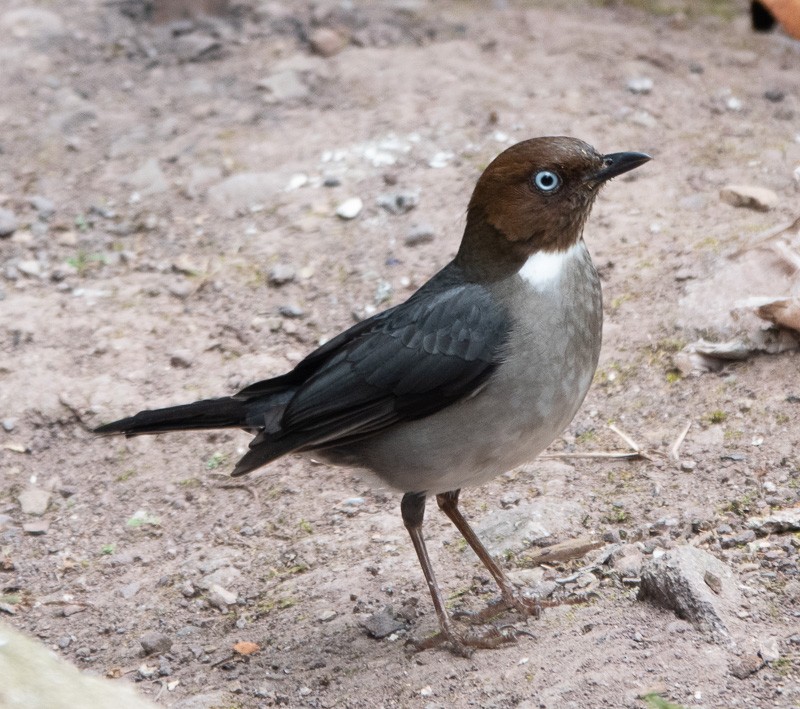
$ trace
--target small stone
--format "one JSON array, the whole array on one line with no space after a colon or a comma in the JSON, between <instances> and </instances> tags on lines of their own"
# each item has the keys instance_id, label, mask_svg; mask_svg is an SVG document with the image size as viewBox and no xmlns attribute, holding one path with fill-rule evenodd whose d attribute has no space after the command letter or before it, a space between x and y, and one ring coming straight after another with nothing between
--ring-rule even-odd
<instances>
[{"instance_id":1,"label":"small stone","mask_svg":"<svg viewBox=\"0 0 800 709\"><path fill-rule=\"evenodd\" d=\"M264 100L269 103L275 103L305 99L310 93L309 87L305 84L299 72L289 69L278 72L258 82L257 87L267 92Z\"/></svg>"},{"instance_id":2,"label":"small stone","mask_svg":"<svg viewBox=\"0 0 800 709\"><path fill-rule=\"evenodd\" d=\"M295 269L291 266L287 264L279 263L272 268L268 276L268 283L273 286L280 287L295 280Z\"/></svg>"},{"instance_id":3,"label":"small stone","mask_svg":"<svg viewBox=\"0 0 800 709\"><path fill-rule=\"evenodd\" d=\"M3 418L0 424L5 432L12 432L15 428L16 420L12 418Z\"/></svg>"},{"instance_id":4,"label":"small stone","mask_svg":"<svg viewBox=\"0 0 800 709\"><path fill-rule=\"evenodd\" d=\"M279 307L279 313L284 317L292 319L297 319L305 317L305 310L295 303L287 303Z\"/></svg>"},{"instance_id":5,"label":"small stone","mask_svg":"<svg viewBox=\"0 0 800 709\"><path fill-rule=\"evenodd\" d=\"M406 626L404 621L396 616L391 606L386 606L382 609L374 614L361 623L369 635L377 639L381 639L387 637L393 633L403 630Z\"/></svg>"},{"instance_id":6,"label":"small stone","mask_svg":"<svg viewBox=\"0 0 800 709\"><path fill-rule=\"evenodd\" d=\"M7 11L0 16L0 29L3 35L7 34L18 39L46 39L64 34L64 24L60 16L49 10L36 7L21 7L16 9Z\"/></svg>"},{"instance_id":7,"label":"small stone","mask_svg":"<svg viewBox=\"0 0 800 709\"><path fill-rule=\"evenodd\" d=\"M432 225L426 223L422 223L417 225L412 226L404 240L405 246L413 247L424 243L428 243L434 240L435 233Z\"/></svg>"},{"instance_id":8,"label":"small stone","mask_svg":"<svg viewBox=\"0 0 800 709\"><path fill-rule=\"evenodd\" d=\"M343 219L348 220L355 219L361 211L363 207L363 201L358 197L352 197L339 204L336 210L336 215Z\"/></svg>"},{"instance_id":9,"label":"small stone","mask_svg":"<svg viewBox=\"0 0 800 709\"><path fill-rule=\"evenodd\" d=\"M191 352L187 350L174 351L170 356L170 365L174 368L182 368L184 369L191 368L193 364L193 356Z\"/></svg>"},{"instance_id":10,"label":"small stone","mask_svg":"<svg viewBox=\"0 0 800 709\"><path fill-rule=\"evenodd\" d=\"M652 90L654 86L654 83L652 79L648 77L638 77L628 80L627 87L628 91L635 94L649 94Z\"/></svg>"},{"instance_id":11,"label":"small stone","mask_svg":"<svg viewBox=\"0 0 800 709\"><path fill-rule=\"evenodd\" d=\"M417 206L419 202L419 193L408 191L382 194L377 199L377 204L385 209L392 214L397 215L403 214L409 212Z\"/></svg>"},{"instance_id":12,"label":"small stone","mask_svg":"<svg viewBox=\"0 0 800 709\"><path fill-rule=\"evenodd\" d=\"M150 631L141 636L139 641L146 655L157 654L163 654L169 652L172 646L172 639L168 636L157 631Z\"/></svg>"},{"instance_id":13,"label":"small stone","mask_svg":"<svg viewBox=\"0 0 800 709\"><path fill-rule=\"evenodd\" d=\"M759 670L765 665L764 661L756 655L748 655L743 656L731 666L731 674L738 679L745 679Z\"/></svg>"},{"instance_id":14,"label":"small stone","mask_svg":"<svg viewBox=\"0 0 800 709\"><path fill-rule=\"evenodd\" d=\"M194 291L194 286L190 281L183 279L179 279L169 283L168 288L170 294L177 298L184 300L190 296Z\"/></svg>"},{"instance_id":15,"label":"small stone","mask_svg":"<svg viewBox=\"0 0 800 709\"><path fill-rule=\"evenodd\" d=\"M317 615L317 620L321 622L329 622L338 616L338 612L332 609L328 609L323 611Z\"/></svg>"},{"instance_id":16,"label":"small stone","mask_svg":"<svg viewBox=\"0 0 800 709\"><path fill-rule=\"evenodd\" d=\"M62 636L57 640L56 644L60 649L64 649L68 648L72 641L71 636Z\"/></svg>"},{"instance_id":17,"label":"small stone","mask_svg":"<svg viewBox=\"0 0 800 709\"><path fill-rule=\"evenodd\" d=\"M759 654L765 663L775 662L780 659L781 656L779 646L779 641L777 637L772 637L761 640L759 647Z\"/></svg>"},{"instance_id":18,"label":"small stone","mask_svg":"<svg viewBox=\"0 0 800 709\"><path fill-rule=\"evenodd\" d=\"M321 56L325 57L329 57L334 55L341 51L348 43L348 38L333 29L322 27L313 31L309 39L312 50Z\"/></svg>"},{"instance_id":19,"label":"small stone","mask_svg":"<svg viewBox=\"0 0 800 709\"><path fill-rule=\"evenodd\" d=\"M782 101L785 97L785 92L781 90L777 89L769 89L764 92L764 98L769 101L776 103Z\"/></svg>"},{"instance_id":20,"label":"small stone","mask_svg":"<svg viewBox=\"0 0 800 709\"><path fill-rule=\"evenodd\" d=\"M743 104L741 100L736 97L732 96L727 98L725 102L725 106L729 111L734 112L738 112L742 110Z\"/></svg>"},{"instance_id":21,"label":"small stone","mask_svg":"<svg viewBox=\"0 0 800 709\"><path fill-rule=\"evenodd\" d=\"M341 185L341 181L339 177L331 175L324 177L322 185L329 188L336 187Z\"/></svg>"},{"instance_id":22,"label":"small stone","mask_svg":"<svg viewBox=\"0 0 800 709\"><path fill-rule=\"evenodd\" d=\"M24 260L17 263L16 267L19 272L29 277L39 277L42 273L42 268L40 263L36 260L30 259L32 260Z\"/></svg>"},{"instance_id":23,"label":"small stone","mask_svg":"<svg viewBox=\"0 0 800 709\"><path fill-rule=\"evenodd\" d=\"M723 201L735 207L743 207L761 211L768 211L777 205L779 201L778 195L773 191L762 187L746 185L734 185L730 184L722 188L720 192L720 196Z\"/></svg>"},{"instance_id":24,"label":"small stone","mask_svg":"<svg viewBox=\"0 0 800 709\"><path fill-rule=\"evenodd\" d=\"M760 535L788 532L795 532L800 531L800 507L777 510L768 516L749 518L746 524L749 529Z\"/></svg>"},{"instance_id":25,"label":"small stone","mask_svg":"<svg viewBox=\"0 0 800 709\"><path fill-rule=\"evenodd\" d=\"M43 520L25 523L23 525L23 531L26 533L34 536L46 534L49 529L50 524L49 521Z\"/></svg>"},{"instance_id":26,"label":"small stone","mask_svg":"<svg viewBox=\"0 0 800 709\"><path fill-rule=\"evenodd\" d=\"M520 502L522 498L520 494L512 491L513 492L508 492L501 496L500 500L500 504L503 509L508 509L516 505Z\"/></svg>"},{"instance_id":27,"label":"small stone","mask_svg":"<svg viewBox=\"0 0 800 709\"><path fill-rule=\"evenodd\" d=\"M213 606L224 612L228 610L228 606L236 604L238 598L237 594L226 589L218 584L212 584L208 592L208 602Z\"/></svg>"},{"instance_id":28,"label":"small stone","mask_svg":"<svg viewBox=\"0 0 800 709\"><path fill-rule=\"evenodd\" d=\"M181 585L180 590L181 594L186 598L191 598L196 595L196 590L194 586L191 582L187 580Z\"/></svg>"},{"instance_id":29,"label":"small stone","mask_svg":"<svg viewBox=\"0 0 800 709\"><path fill-rule=\"evenodd\" d=\"M19 494L18 499L23 513L26 514L41 516L45 513L49 504L51 493L36 487L29 487Z\"/></svg>"},{"instance_id":30,"label":"small stone","mask_svg":"<svg viewBox=\"0 0 800 709\"><path fill-rule=\"evenodd\" d=\"M686 460L681 462L680 466L682 471L690 472L696 469L696 461Z\"/></svg>"},{"instance_id":31,"label":"small stone","mask_svg":"<svg viewBox=\"0 0 800 709\"><path fill-rule=\"evenodd\" d=\"M0 208L0 238L10 237L18 228L18 223L16 217L12 211L4 208Z\"/></svg>"},{"instance_id":32,"label":"small stone","mask_svg":"<svg viewBox=\"0 0 800 709\"><path fill-rule=\"evenodd\" d=\"M126 600L130 600L138 593L141 588L141 583L137 581L134 581L128 584L127 584L119 589L119 592L122 598Z\"/></svg>"},{"instance_id":33,"label":"small stone","mask_svg":"<svg viewBox=\"0 0 800 709\"><path fill-rule=\"evenodd\" d=\"M30 198L30 203L37 213L40 219L46 220L53 216L55 212L55 205L51 200L39 195L35 195Z\"/></svg>"}]
</instances>

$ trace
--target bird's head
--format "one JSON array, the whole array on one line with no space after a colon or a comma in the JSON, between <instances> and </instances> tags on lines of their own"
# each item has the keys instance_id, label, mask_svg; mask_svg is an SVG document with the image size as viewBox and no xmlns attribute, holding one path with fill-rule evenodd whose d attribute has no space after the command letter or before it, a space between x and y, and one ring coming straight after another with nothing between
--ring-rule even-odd
<instances>
[{"instance_id":1,"label":"bird's head","mask_svg":"<svg viewBox=\"0 0 800 709\"><path fill-rule=\"evenodd\" d=\"M468 207L467 225L457 260L464 265L480 266L479 260L516 262L518 268L532 253L539 251L553 252L566 250L581 238L584 225L600 187L609 179L635 168L651 159L644 153L627 152L602 155L585 142L571 137L542 137L523 141L507 149L493 160L479 178ZM491 272L498 272L497 266L486 263Z\"/></svg>"}]
</instances>

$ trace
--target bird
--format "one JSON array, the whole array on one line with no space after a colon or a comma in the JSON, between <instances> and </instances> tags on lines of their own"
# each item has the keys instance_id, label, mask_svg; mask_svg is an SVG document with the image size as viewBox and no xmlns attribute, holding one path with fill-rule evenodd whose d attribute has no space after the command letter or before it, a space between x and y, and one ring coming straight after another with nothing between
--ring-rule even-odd
<instances>
[{"instance_id":1,"label":"bird","mask_svg":"<svg viewBox=\"0 0 800 709\"><path fill-rule=\"evenodd\" d=\"M229 396L142 412L95 428L98 434L140 435L189 430L240 428L254 434L247 451L234 467L232 476L244 475L287 454L302 453L331 464L371 471L382 483L402 493L400 513L420 563L438 621L439 632L417 643L420 650L440 645L459 655L468 656L477 648L492 648L510 639L492 626L473 624L461 630L447 610L422 534L426 500L432 496L497 582L501 597L475 616L480 623L507 609L538 617L542 604L517 590L458 509L461 488L478 486L535 458L568 426L589 390L599 358L603 317L601 283L582 234L599 188L609 180L644 164L652 158L641 151L602 154L584 141L563 135L526 139L502 151L481 173L468 204L464 232L456 256L405 301L358 323L318 347L285 374L254 383Z\"/></svg>"}]
</instances>

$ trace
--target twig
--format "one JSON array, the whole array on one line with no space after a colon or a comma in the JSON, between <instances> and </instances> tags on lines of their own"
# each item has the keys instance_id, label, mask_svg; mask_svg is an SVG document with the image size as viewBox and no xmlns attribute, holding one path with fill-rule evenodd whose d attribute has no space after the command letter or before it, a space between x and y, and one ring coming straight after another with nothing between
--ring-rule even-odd
<instances>
[{"instance_id":1,"label":"twig","mask_svg":"<svg viewBox=\"0 0 800 709\"><path fill-rule=\"evenodd\" d=\"M637 443L628 435L622 431L617 427L613 424L609 424L608 427L611 431L618 435L631 449L637 453L640 453L640 449Z\"/></svg>"},{"instance_id":2,"label":"twig","mask_svg":"<svg viewBox=\"0 0 800 709\"><path fill-rule=\"evenodd\" d=\"M682 445L693 421L689 420L684 427L672 445L669 454L670 459L676 462L679 462L679 450Z\"/></svg>"}]
</instances>

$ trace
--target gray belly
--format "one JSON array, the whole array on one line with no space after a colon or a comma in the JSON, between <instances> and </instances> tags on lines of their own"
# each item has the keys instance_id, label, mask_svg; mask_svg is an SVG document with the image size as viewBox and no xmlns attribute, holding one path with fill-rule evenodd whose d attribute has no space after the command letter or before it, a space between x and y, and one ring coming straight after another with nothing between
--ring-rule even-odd
<instances>
[{"instance_id":1,"label":"gray belly","mask_svg":"<svg viewBox=\"0 0 800 709\"><path fill-rule=\"evenodd\" d=\"M557 287L541 293L521 284L521 279L498 284L498 294L510 299L514 325L509 344L509 356L477 393L430 416L395 426L362 442L314 453L334 463L370 469L385 483L401 491L439 493L481 483L533 459L558 436L574 417L591 384L600 351L602 310L599 280L591 267L591 279L569 271L563 274Z\"/></svg>"}]
</instances>

